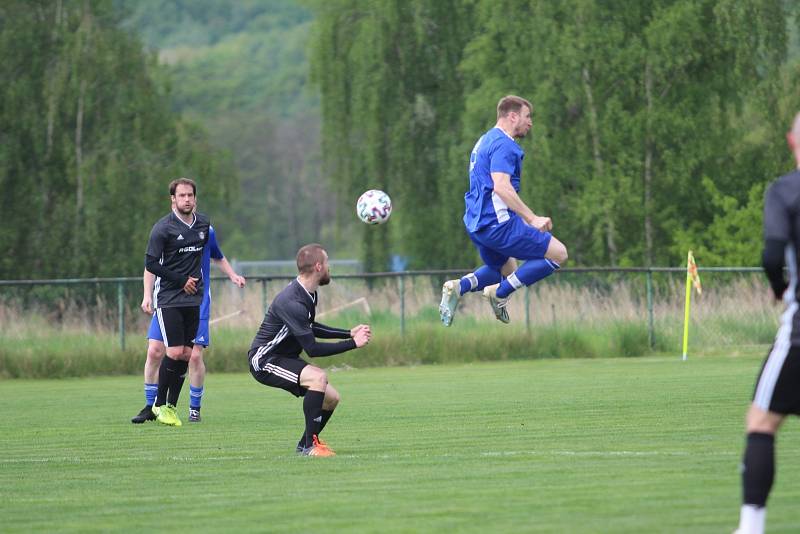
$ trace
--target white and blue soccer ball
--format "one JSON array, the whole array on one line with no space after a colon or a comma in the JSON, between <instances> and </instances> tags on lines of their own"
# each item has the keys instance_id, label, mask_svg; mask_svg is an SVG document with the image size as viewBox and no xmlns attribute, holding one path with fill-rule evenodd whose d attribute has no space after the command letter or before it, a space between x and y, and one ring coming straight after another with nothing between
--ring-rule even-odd
<instances>
[{"instance_id":1,"label":"white and blue soccer ball","mask_svg":"<svg viewBox=\"0 0 800 534\"><path fill-rule=\"evenodd\" d=\"M367 224L383 224L388 220L392 212L392 203L390 198L384 191L373 189L365 192L359 197L356 207L356 212L360 220Z\"/></svg>"}]
</instances>

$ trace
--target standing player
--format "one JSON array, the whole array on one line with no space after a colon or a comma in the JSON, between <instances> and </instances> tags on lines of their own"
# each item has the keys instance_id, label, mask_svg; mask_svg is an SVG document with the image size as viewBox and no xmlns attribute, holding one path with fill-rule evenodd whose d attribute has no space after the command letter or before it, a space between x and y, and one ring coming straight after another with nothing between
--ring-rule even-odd
<instances>
[{"instance_id":1,"label":"standing player","mask_svg":"<svg viewBox=\"0 0 800 534\"><path fill-rule=\"evenodd\" d=\"M170 183L170 194L174 207L172 211L157 222L152 229L145 257L145 268L155 275L153 302L166 349L166 355L162 360L159 370L157 395L153 407L158 421L166 425L180 426L181 422L175 410L192 351L193 340L197 334L203 291L202 253L208 243L210 223L207 217L195 212L196 202L196 185L191 179L180 178Z\"/></svg>"},{"instance_id":2,"label":"standing player","mask_svg":"<svg viewBox=\"0 0 800 534\"><path fill-rule=\"evenodd\" d=\"M521 169L524 152L514 139L524 137L532 126L532 104L521 97L509 95L501 99L497 106L497 124L478 139L471 153L469 167L470 189L465 195L466 210L463 219L465 226L485 265L458 280L444 282L439 310L442 323L450 327L460 297L467 292L483 290L497 319L505 323L510 322L506 306L510 295L519 288L531 285L554 272L567 260L567 248L549 233L553 225L549 217L537 216L519 197ZM522 267L516 268L512 258L526 260ZM501 279L508 272L508 278Z\"/></svg>"},{"instance_id":3,"label":"standing player","mask_svg":"<svg viewBox=\"0 0 800 534\"><path fill-rule=\"evenodd\" d=\"M739 534L763 534L765 526L766 504L775 474L775 435L788 414L800 414L800 318L799 310L800 288L798 281L798 253L800 246L800 114L797 114L787 138L798 168L772 183L766 191L764 211L764 247L762 263L776 300L781 298L786 305L775 341L760 371L752 401L746 417L746 444L742 468L743 502L740 513ZM789 282L784 279L783 266L788 268Z\"/></svg>"},{"instance_id":4,"label":"standing player","mask_svg":"<svg viewBox=\"0 0 800 534\"><path fill-rule=\"evenodd\" d=\"M194 345L189 363L190 389L190 404L188 421L193 422L201 422L200 411L204 390L205 368L202 351L210 345L210 332L209 325L211 298L210 291L210 264L212 259L222 272L228 276L230 280L240 288L244 287L246 282L244 278L236 273L225 257L218 245L214 228L209 227L209 245L204 248L202 258L203 285L204 289L197 335L193 341ZM148 334L148 343L147 356L144 369L144 387L146 406L130 420L137 425L157 418L152 410L157 390L158 371L165 349L158 320L152 306L152 299L155 276L145 269L143 277L144 293L141 307L144 312L153 315Z\"/></svg>"},{"instance_id":5,"label":"standing player","mask_svg":"<svg viewBox=\"0 0 800 534\"><path fill-rule=\"evenodd\" d=\"M327 285L331 280L327 254L320 244L304 245L298 252L296 259L299 275L274 298L248 352L250 372L257 381L267 386L281 388L298 397L304 397L303 408L305 419L305 430L296 448L297 452L309 456L335 456L334 452L318 437L333 413L340 399L338 392L329 383L325 371L304 361L299 355L303 349L310 358L334 355L366 345L372 336L369 325L360 324L348 330L329 327L315 321L316 307L318 303L317 287ZM333 343L320 343L315 338L338 339L346 340Z\"/></svg>"}]
</instances>

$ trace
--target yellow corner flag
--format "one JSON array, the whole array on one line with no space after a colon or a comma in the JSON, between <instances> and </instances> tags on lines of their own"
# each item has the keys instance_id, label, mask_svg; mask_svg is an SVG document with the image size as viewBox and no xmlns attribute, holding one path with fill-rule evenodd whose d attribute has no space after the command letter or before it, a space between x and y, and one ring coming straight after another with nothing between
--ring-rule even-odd
<instances>
[{"instance_id":1,"label":"yellow corner flag","mask_svg":"<svg viewBox=\"0 0 800 534\"><path fill-rule=\"evenodd\" d=\"M685 314L684 321L683 344L683 361L687 359L688 339L688 335L691 301L691 287L694 286L698 294L702 294L702 288L696 264L692 252L689 250L687 260L686 294L685 301Z\"/></svg>"}]
</instances>

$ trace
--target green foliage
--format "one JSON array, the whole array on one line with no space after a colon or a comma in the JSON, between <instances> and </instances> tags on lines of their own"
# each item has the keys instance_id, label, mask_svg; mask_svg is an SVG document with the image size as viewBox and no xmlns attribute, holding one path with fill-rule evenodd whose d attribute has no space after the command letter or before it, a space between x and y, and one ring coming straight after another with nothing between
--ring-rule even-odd
<instances>
[{"instance_id":1,"label":"green foliage","mask_svg":"<svg viewBox=\"0 0 800 534\"><path fill-rule=\"evenodd\" d=\"M143 51L141 43L121 27L110 2L8 2L0 7L0 53L4 58L0 70L4 83L0 89L0 131L4 132L0 149L0 207L4 220L0 246L6 252L0 260L0 278L83 277L131 275L141 272L144 248L153 222L169 209L168 182L179 176L219 176L218 180L200 180L200 195L209 207L231 200L235 191L230 166L208 145L202 130L170 113L167 89L159 80L155 58Z\"/></svg>"},{"instance_id":2,"label":"green foliage","mask_svg":"<svg viewBox=\"0 0 800 534\"><path fill-rule=\"evenodd\" d=\"M759 226L735 224L733 211L740 205L755 210L755 194L791 164L781 136L800 105L792 80L797 80L796 60L788 59L790 28L794 28L796 5L768 0L654 0L643 2L477 0L473 2L372 2L365 0L314 3L315 31L312 55L313 79L320 87L323 112L323 150L336 184L353 193L370 179L396 192L401 207L394 221L391 247L410 255L412 267L453 266L477 260L460 223L466 180L467 153L478 137L494 123L494 105L503 94L520 94L535 103L532 136L521 143L527 154L520 194L536 212L553 217L555 235L567 244L572 260L578 264L675 265L688 247L708 250L714 262L753 265L753 257L744 247L759 247ZM368 236L368 249L387 245ZM711 201L716 191L730 200ZM697 186L705 177L713 187Z\"/></svg>"},{"instance_id":3,"label":"green foliage","mask_svg":"<svg viewBox=\"0 0 800 534\"><path fill-rule=\"evenodd\" d=\"M307 87L308 67L306 48L310 33L310 13L295 2L282 0L238 1L184 1L144 0L126 4L125 25L139 32L150 47L155 47L172 84L171 103L174 109L201 122L208 128L213 144L230 152L241 186L241 202L220 207L217 227L225 253L230 257L242 259L292 259L300 245L310 242L323 242L334 256L357 254L358 246L348 238L358 221L352 215L355 197L335 194L321 169L319 147L319 104L317 94ZM331 225L337 213L347 213L342 225Z\"/></svg>"}]
</instances>

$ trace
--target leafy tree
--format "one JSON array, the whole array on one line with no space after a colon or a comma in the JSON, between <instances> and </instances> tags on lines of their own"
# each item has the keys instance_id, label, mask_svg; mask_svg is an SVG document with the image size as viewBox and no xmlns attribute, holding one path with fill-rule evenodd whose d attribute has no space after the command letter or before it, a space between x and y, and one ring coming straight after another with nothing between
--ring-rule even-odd
<instances>
[{"instance_id":1,"label":"leafy tree","mask_svg":"<svg viewBox=\"0 0 800 534\"><path fill-rule=\"evenodd\" d=\"M155 58L145 53L136 37L121 29L111 2L43 1L27 2L10 0L0 5L0 53L5 58L0 67L4 83L0 89L0 186L3 190L0 207L4 220L0 245L6 252L0 260L0 278L16 278L135 275L142 271L144 249L153 222L168 209L167 183L180 175L198 178L204 207L213 213L213 207L231 201L235 177L225 159L210 148L201 129L181 120L169 110L169 95L156 74Z\"/></svg>"}]
</instances>

